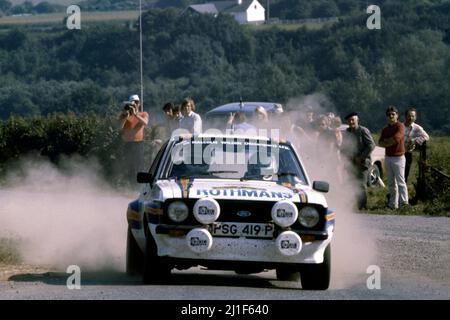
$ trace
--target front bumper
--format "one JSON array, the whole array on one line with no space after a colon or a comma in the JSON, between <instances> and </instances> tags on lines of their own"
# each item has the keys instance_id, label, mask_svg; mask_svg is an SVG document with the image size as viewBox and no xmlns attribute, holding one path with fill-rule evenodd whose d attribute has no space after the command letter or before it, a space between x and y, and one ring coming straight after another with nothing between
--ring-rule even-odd
<instances>
[{"instance_id":1,"label":"front bumper","mask_svg":"<svg viewBox=\"0 0 450 320\"><path fill-rule=\"evenodd\" d=\"M156 231L157 225L153 224L149 224L149 229L155 241L158 251L158 256L171 258L188 259L204 261L210 260L259 262L263 263L312 264L322 263L325 249L331 241L333 235L332 231L328 231L328 237L322 240L316 240L309 242L303 242L301 251L297 254L292 256L285 256L279 252L276 246L275 239L261 239L213 237L212 246L207 252L198 253L190 250L186 238L185 234L172 235Z\"/></svg>"}]
</instances>

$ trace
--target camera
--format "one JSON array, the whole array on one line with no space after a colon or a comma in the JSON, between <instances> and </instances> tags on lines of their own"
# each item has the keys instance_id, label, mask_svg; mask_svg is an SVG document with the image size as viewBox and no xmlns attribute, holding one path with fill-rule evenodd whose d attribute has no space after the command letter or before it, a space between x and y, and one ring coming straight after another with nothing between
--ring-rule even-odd
<instances>
[{"instance_id":1,"label":"camera","mask_svg":"<svg viewBox=\"0 0 450 320\"><path fill-rule=\"evenodd\" d=\"M127 102L126 104L125 102L124 109L124 110L128 112L128 111L132 111L133 103Z\"/></svg>"}]
</instances>

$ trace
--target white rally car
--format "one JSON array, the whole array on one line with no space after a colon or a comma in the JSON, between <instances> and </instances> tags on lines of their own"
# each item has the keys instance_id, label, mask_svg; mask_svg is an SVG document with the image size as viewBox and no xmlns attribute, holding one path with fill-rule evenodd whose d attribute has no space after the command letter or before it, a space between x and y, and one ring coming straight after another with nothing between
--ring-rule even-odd
<instances>
[{"instance_id":1,"label":"white rally car","mask_svg":"<svg viewBox=\"0 0 450 320\"><path fill-rule=\"evenodd\" d=\"M143 283L160 283L168 280L172 269L185 269L199 265L209 269L222 270L233 270L240 274L258 273L266 269L276 269L277 279L293 281L301 279L302 289L327 289L330 281L330 246L335 224L335 214L329 210L324 195L329 189L328 183L320 181L311 182L298 155L290 143L259 137L227 135L201 135L197 136L174 137L161 148L148 172L138 174L137 181L144 184L139 198L128 205L127 272L131 274L143 271Z\"/></svg>"}]
</instances>

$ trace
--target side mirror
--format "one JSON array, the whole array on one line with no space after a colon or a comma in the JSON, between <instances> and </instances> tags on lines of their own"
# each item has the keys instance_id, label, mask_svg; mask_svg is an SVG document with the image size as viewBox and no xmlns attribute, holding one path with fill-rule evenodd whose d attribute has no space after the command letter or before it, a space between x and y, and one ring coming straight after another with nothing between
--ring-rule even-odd
<instances>
[{"instance_id":1,"label":"side mirror","mask_svg":"<svg viewBox=\"0 0 450 320\"><path fill-rule=\"evenodd\" d=\"M313 189L317 191L327 193L329 190L329 183L324 181L314 181L313 184Z\"/></svg>"},{"instance_id":2,"label":"side mirror","mask_svg":"<svg viewBox=\"0 0 450 320\"><path fill-rule=\"evenodd\" d=\"M138 172L137 175L137 182L140 183L153 183L154 178L153 178L152 174L151 174L147 172Z\"/></svg>"}]
</instances>

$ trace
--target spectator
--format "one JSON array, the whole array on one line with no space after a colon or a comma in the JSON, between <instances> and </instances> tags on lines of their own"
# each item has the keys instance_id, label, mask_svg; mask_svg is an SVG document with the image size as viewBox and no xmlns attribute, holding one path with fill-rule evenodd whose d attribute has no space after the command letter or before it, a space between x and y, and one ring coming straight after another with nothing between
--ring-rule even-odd
<instances>
[{"instance_id":1,"label":"spectator","mask_svg":"<svg viewBox=\"0 0 450 320\"><path fill-rule=\"evenodd\" d=\"M165 116L165 120L164 124L167 129L169 133L168 137L169 136L171 135L173 131L179 127L179 121L175 118L174 111L175 107L173 103L171 102L166 102L168 103L164 104L163 109Z\"/></svg>"},{"instance_id":2,"label":"spectator","mask_svg":"<svg viewBox=\"0 0 450 320\"><path fill-rule=\"evenodd\" d=\"M346 164L347 172L351 173L357 179L359 188L357 196L358 210L367 209L367 187L368 171L371 165L371 153L375 147L375 143L369 129L363 126L359 125L359 118L357 112L353 112L344 117L349 127L343 132L342 139L342 144L340 149L344 157L348 160Z\"/></svg>"},{"instance_id":3,"label":"spectator","mask_svg":"<svg viewBox=\"0 0 450 320\"><path fill-rule=\"evenodd\" d=\"M164 115L165 113L166 121L167 123L171 123L170 122L173 118L173 114L174 104L172 102L168 102L164 104L163 109Z\"/></svg>"},{"instance_id":4,"label":"spectator","mask_svg":"<svg viewBox=\"0 0 450 320\"><path fill-rule=\"evenodd\" d=\"M267 112L265 108L261 106L256 106L253 121L254 127L261 129L268 129L270 128L269 121L269 117Z\"/></svg>"},{"instance_id":5,"label":"spectator","mask_svg":"<svg viewBox=\"0 0 450 320\"><path fill-rule=\"evenodd\" d=\"M423 128L419 125L415 123L417 116L417 112L415 108L409 108L405 113L405 168L405 182L407 182L409 174L412 161L412 151L415 150L416 146L421 146L424 142L429 140L429 136Z\"/></svg>"},{"instance_id":6,"label":"spectator","mask_svg":"<svg viewBox=\"0 0 450 320\"><path fill-rule=\"evenodd\" d=\"M331 128L334 132L336 138L337 144L340 147L342 144L342 138L343 140L341 128L342 122L341 118L338 116L336 116L331 119L331 124L330 126Z\"/></svg>"},{"instance_id":7,"label":"spectator","mask_svg":"<svg viewBox=\"0 0 450 320\"><path fill-rule=\"evenodd\" d=\"M337 142L334 131L329 128L329 120L326 115L321 115L317 121L316 128L316 135L314 143L316 155L315 158L323 157L329 159L330 163L334 163L337 165L338 161L337 156L338 155Z\"/></svg>"},{"instance_id":8,"label":"spectator","mask_svg":"<svg viewBox=\"0 0 450 320\"><path fill-rule=\"evenodd\" d=\"M124 165L125 173L130 182L135 183L137 172L142 171L144 155L144 130L148 123L149 117L148 112L139 112L140 104L140 100L138 95L132 95L125 104L124 108L120 114L118 119L121 132L121 136L124 143Z\"/></svg>"},{"instance_id":9,"label":"spectator","mask_svg":"<svg viewBox=\"0 0 450 320\"><path fill-rule=\"evenodd\" d=\"M300 135L301 138L306 138L300 140L305 140L310 142L314 140L313 138L313 134L316 128L315 127L314 114L313 110L311 106L306 106L306 107L302 112L302 118L300 119L292 126L291 131Z\"/></svg>"},{"instance_id":10,"label":"spectator","mask_svg":"<svg viewBox=\"0 0 450 320\"><path fill-rule=\"evenodd\" d=\"M261 106L257 107L258 111L256 109L255 112L261 111L263 112L265 111L267 116L267 120L262 120L264 121L256 126L259 128L266 129L270 130L270 136L276 131L272 131L272 129L278 129L278 138L280 132L283 131L290 132L292 125L291 120L287 126L285 120L287 118L287 114L284 110L282 104L275 103L273 106L273 109L271 113L268 113L266 109Z\"/></svg>"},{"instance_id":11,"label":"spectator","mask_svg":"<svg viewBox=\"0 0 450 320\"><path fill-rule=\"evenodd\" d=\"M260 123L268 123L269 121L269 120L268 114L264 107L260 106L257 106L255 109L255 114L256 120Z\"/></svg>"},{"instance_id":12,"label":"spectator","mask_svg":"<svg viewBox=\"0 0 450 320\"><path fill-rule=\"evenodd\" d=\"M235 113L230 113L227 123L227 129L231 129L234 131L240 130L241 131L253 130L255 134L256 132L256 127L251 124L248 123L244 112L239 112Z\"/></svg>"},{"instance_id":13,"label":"spectator","mask_svg":"<svg viewBox=\"0 0 450 320\"><path fill-rule=\"evenodd\" d=\"M195 105L193 99L189 98L185 98L181 105L181 112L183 116L179 123L179 128L187 130L191 133L195 135L201 134L202 130L202 120L199 114L195 113Z\"/></svg>"},{"instance_id":14,"label":"spectator","mask_svg":"<svg viewBox=\"0 0 450 320\"><path fill-rule=\"evenodd\" d=\"M331 124L332 119L333 119L337 116L332 112L328 112L324 114L329 118Z\"/></svg>"},{"instance_id":15,"label":"spectator","mask_svg":"<svg viewBox=\"0 0 450 320\"><path fill-rule=\"evenodd\" d=\"M176 122L178 125L179 127L179 122L183 117L181 113L180 107L179 106L175 106L173 110L173 117Z\"/></svg>"},{"instance_id":16,"label":"spectator","mask_svg":"<svg viewBox=\"0 0 450 320\"><path fill-rule=\"evenodd\" d=\"M316 142L326 142L329 146L330 148L334 148L337 146L337 142L335 134L333 130L331 130L329 126L330 124L328 117L324 115L321 115L318 120L316 126Z\"/></svg>"},{"instance_id":17,"label":"spectator","mask_svg":"<svg viewBox=\"0 0 450 320\"><path fill-rule=\"evenodd\" d=\"M304 124L311 124L311 126L314 122L314 112L312 107L308 105L308 106L305 107L303 121Z\"/></svg>"},{"instance_id":18,"label":"spectator","mask_svg":"<svg viewBox=\"0 0 450 320\"><path fill-rule=\"evenodd\" d=\"M404 176L405 172L405 128L403 124L398 121L398 112L397 108L393 106L389 106L386 111L386 115L388 119L388 124L383 129L379 141L379 145L385 148L385 168L388 182L389 194L388 206L392 209L408 205L408 191Z\"/></svg>"}]
</instances>

